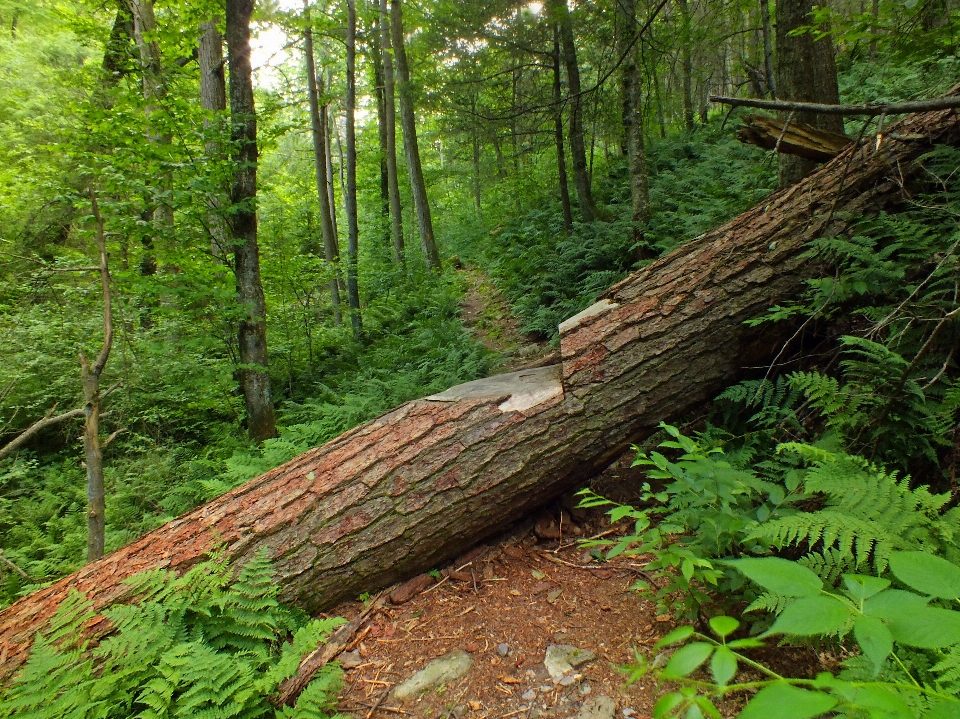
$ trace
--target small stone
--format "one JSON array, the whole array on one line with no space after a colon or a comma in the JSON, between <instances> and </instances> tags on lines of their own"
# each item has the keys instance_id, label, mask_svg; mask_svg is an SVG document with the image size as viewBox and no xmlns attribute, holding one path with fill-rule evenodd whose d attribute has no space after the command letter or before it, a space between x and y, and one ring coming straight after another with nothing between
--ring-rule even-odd
<instances>
[{"instance_id":1,"label":"small stone","mask_svg":"<svg viewBox=\"0 0 960 719\"><path fill-rule=\"evenodd\" d=\"M471 642L464 646L464 650L469 653L477 652L479 648L479 643L475 642Z\"/></svg>"},{"instance_id":2,"label":"small stone","mask_svg":"<svg viewBox=\"0 0 960 719\"><path fill-rule=\"evenodd\" d=\"M581 666L596 659L596 655L592 652L568 644L551 644L546 651L544 664L552 680L556 683L572 672L574 668Z\"/></svg>"},{"instance_id":3,"label":"small stone","mask_svg":"<svg viewBox=\"0 0 960 719\"><path fill-rule=\"evenodd\" d=\"M524 701L532 701L536 699L537 694L536 690L531 688L523 693L520 698Z\"/></svg>"},{"instance_id":4,"label":"small stone","mask_svg":"<svg viewBox=\"0 0 960 719\"><path fill-rule=\"evenodd\" d=\"M542 692L549 692L554 688L549 685L541 685L538 689Z\"/></svg>"},{"instance_id":5,"label":"small stone","mask_svg":"<svg viewBox=\"0 0 960 719\"><path fill-rule=\"evenodd\" d=\"M590 551L584 551L581 556L581 563L589 563L593 561L593 557Z\"/></svg>"},{"instance_id":6,"label":"small stone","mask_svg":"<svg viewBox=\"0 0 960 719\"><path fill-rule=\"evenodd\" d=\"M578 679L578 675L572 674L568 674L560 678L559 682L558 682L560 686L570 686L574 684Z\"/></svg>"},{"instance_id":7,"label":"small stone","mask_svg":"<svg viewBox=\"0 0 960 719\"><path fill-rule=\"evenodd\" d=\"M636 714L636 710L629 707L624 707L621 712L625 719L629 719Z\"/></svg>"},{"instance_id":8,"label":"small stone","mask_svg":"<svg viewBox=\"0 0 960 719\"><path fill-rule=\"evenodd\" d=\"M497 653L502 657L506 657L509 652L509 648L508 643L504 642L497 645Z\"/></svg>"},{"instance_id":9,"label":"small stone","mask_svg":"<svg viewBox=\"0 0 960 719\"><path fill-rule=\"evenodd\" d=\"M616 711L616 703L611 697L602 695L585 701L577 715L577 719L614 719Z\"/></svg>"},{"instance_id":10,"label":"small stone","mask_svg":"<svg viewBox=\"0 0 960 719\"><path fill-rule=\"evenodd\" d=\"M580 694L585 696L590 694L592 690L590 683L585 681L580 684L579 690Z\"/></svg>"},{"instance_id":11,"label":"small stone","mask_svg":"<svg viewBox=\"0 0 960 719\"><path fill-rule=\"evenodd\" d=\"M343 669L352 669L362 664L362 659L358 650L347 652L340 653L339 660L340 664Z\"/></svg>"},{"instance_id":12,"label":"small stone","mask_svg":"<svg viewBox=\"0 0 960 719\"><path fill-rule=\"evenodd\" d=\"M391 693L392 698L401 702L415 697L438 686L451 682L465 675L472 667L473 661L467 653L458 649L430 662L427 666L393 689Z\"/></svg>"},{"instance_id":13,"label":"small stone","mask_svg":"<svg viewBox=\"0 0 960 719\"><path fill-rule=\"evenodd\" d=\"M476 700L467 701L469 706L472 711L480 711L483 706L482 702Z\"/></svg>"}]
</instances>

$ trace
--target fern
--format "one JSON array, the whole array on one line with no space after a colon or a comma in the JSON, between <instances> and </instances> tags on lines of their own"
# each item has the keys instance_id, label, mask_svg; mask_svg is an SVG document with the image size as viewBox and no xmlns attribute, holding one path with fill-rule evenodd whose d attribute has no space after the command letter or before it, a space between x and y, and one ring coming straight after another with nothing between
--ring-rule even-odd
<instances>
[{"instance_id":1,"label":"fern","mask_svg":"<svg viewBox=\"0 0 960 719\"><path fill-rule=\"evenodd\" d=\"M230 579L230 570L222 557L195 566L180 576L162 569L144 573L127 581L139 600L134 604L113 606L104 612L115 631L90 652L82 638L82 628L92 615L89 603L76 593L66 600L46 632L36 639L29 658L9 691L0 700L0 717L67 717L71 719L110 719L135 716L144 719L255 719L274 715L266 699L284 680L296 672L300 659L326 637L339 620L310 621L301 626L295 613L279 605L266 552L257 553L240 571L235 581ZM325 667L309 685L295 714L277 713L281 716L328 717L334 708L333 697L341 675L335 666ZM280 641L289 630L294 630L292 643Z\"/></svg>"},{"instance_id":2,"label":"fern","mask_svg":"<svg viewBox=\"0 0 960 719\"><path fill-rule=\"evenodd\" d=\"M898 479L895 472L890 473L857 457L829 452L802 444L784 444L778 449L782 452L791 452L812 462L804 478L805 491L821 495L824 501L822 509L773 519L757 527L750 537L768 542L778 549L805 546L810 553L801 561L825 579L835 581L841 573L869 566L879 574L885 571L890 553L895 550L924 549L949 557L957 555L957 520L960 516L957 509L940 514L949 499L949 494L933 495L926 487L910 488L909 477Z\"/></svg>"}]
</instances>

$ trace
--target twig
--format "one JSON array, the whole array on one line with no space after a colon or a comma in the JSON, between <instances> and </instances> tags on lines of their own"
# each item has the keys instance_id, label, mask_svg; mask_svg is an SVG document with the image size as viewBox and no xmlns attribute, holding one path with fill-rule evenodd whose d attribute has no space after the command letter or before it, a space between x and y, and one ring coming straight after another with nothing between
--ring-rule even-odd
<instances>
[{"instance_id":1,"label":"twig","mask_svg":"<svg viewBox=\"0 0 960 719\"><path fill-rule=\"evenodd\" d=\"M2 550L0 550L0 561L18 574L23 578L31 582L36 581L4 555Z\"/></svg>"},{"instance_id":2,"label":"twig","mask_svg":"<svg viewBox=\"0 0 960 719\"><path fill-rule=\"evenodd\" d=\"M874 103L854 105L840 105L803 102L783 101L743 98L709 95L708 100L713 103L730 105L736 107L746 107L779 111L803 112L833 115L858 115L869 116L892 115L960 108L960 97L955 96L897 103Z\"/></svg>"},{"instance_id":3,"label":"twig","mask_svg":"<svg viewBox=\"0 0 960 719\"><path fill-rule=\"evenodd\" d=\"M370 709L366 716L366 719L371 719L373 714L386 698L389 694L391 690L388 683L388 689L386 689L376 701Z\"/></svg>"}]
</instances>

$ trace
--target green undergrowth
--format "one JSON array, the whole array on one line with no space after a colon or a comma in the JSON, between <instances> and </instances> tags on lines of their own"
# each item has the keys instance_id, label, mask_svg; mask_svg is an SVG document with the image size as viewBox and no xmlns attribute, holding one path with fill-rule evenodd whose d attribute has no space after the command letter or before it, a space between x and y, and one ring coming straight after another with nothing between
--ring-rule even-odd
<instances>
[{"instance_id":1,"label":"green undergrowth","mask_svg":"<svg viewBox=\"0 0 960 719\"><path fill-rule=\"evenodd\" d=\"M269 561L262 551L243 566L236 575L221 557L196 565L179 577L169 570L155 570L134 576L126 582L136 601L130 604L118 604L103 610L113 627L110 635L93 645L85 634L86 623L95 615L90 602L77 593L68 595L50 622L34 640L26 663L17 673L11 686L0 693L0 717L31 719L124 719L227 718L326 719L336 715L336 693L341 683L341 670L334 663L321 668L292 707L274 708L268 701L285 679L294 675L302 658L320 644L343 619L313 619L279 604Z\"/></svg>"}]
</instances>

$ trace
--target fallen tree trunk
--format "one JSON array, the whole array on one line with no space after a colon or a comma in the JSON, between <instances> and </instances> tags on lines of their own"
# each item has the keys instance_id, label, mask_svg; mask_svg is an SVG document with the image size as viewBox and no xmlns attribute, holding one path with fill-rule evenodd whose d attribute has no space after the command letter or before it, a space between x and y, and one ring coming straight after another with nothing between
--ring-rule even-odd
<instances>
[{"instance_id":1,"label":"fallen tree trunk","mask_svg":"<svg viewBox=\"0 0 960 719\"><path fill-rule=\"evenodd\" d=\"M788 122L761 115L750 115L742 118L743 124L736 135L740 141L784 154L790 154L821 162L829 161L847 147L853 141L845 135L819 129L803 123Z\"/></svg>"},{"instance_id":2,"label":"fallen tree trunk","mask_svg":"<svg viewBox=\"0 0 960 719\"><path fill-rule=\"evenodd\" d=\"M282 598L313 612L442 563L594 474L663 421L693 410L738 376L741 366L769 360L779 347L758 329L743 325L784 296L797 292L817 270L803 254L807 240L841 232L852 219L899 201L904 181L917 174L917 159L935 144L960 142L959 116L950 110L907 119L897 136L875 153L872 145L850 149L799 184L776 193L759 206L695 240L611 288L599 302L561 325L561 364L477 381L403 406L277 468L155 530L122 549L21 600L0 613L0 678L5 679L23 662L32 639L72 588L85 593L99 609L128 595L122 580L140 571L161 567L182 569L205 558L212 549L221 545L232 562L241 562L265 546L273 558ZM93 636L108 630L101 618L90 626Z\"/></svg>"}]
</instances>

